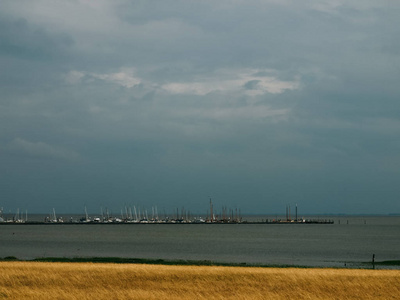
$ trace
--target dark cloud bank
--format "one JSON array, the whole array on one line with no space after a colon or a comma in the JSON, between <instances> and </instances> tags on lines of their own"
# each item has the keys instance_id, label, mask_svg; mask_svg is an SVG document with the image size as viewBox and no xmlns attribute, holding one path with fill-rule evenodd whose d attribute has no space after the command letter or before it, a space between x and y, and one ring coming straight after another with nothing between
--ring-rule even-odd
<instances>
[{"instance_id":1,"label":"dark cloud bank","mask_svg":"<svg viewBox=\"0 0 400 300\"><path fill-rule=\"evenodd\" d=\"M239 208L245 213L283 213L287 204L298 204L304 213L400 213L400 141L399 99L400 58L399 27L400 5L394 2L364 1L255 1L122 1L44 1L2 1L0 17L0 123L1 207L14 212L18 208L34 212L49 212L53 207L60 212L82 212L85 205L97 213L101 206L118 210L126 205L149 207L156 205L169 211L184 207L195 212L206 213L210 195L216 206Z\"/></svg>"}]
</instances>

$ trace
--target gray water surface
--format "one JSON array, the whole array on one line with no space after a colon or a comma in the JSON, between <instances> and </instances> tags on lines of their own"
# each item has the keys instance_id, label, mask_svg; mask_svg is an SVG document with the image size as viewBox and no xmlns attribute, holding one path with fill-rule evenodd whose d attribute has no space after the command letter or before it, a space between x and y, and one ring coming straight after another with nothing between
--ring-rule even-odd
<instances>
[{"instance_id":1,"label":"gray water surface","mask_svg":"<svg viewBox=\"0 0 400 300\"><path fill-rule=\"evenodd\" d=\"M160 224L124 224L112 225L106 224L84 225L0 225L0 257L14 256L20 259L30 259L40 257L113 257L197 260L254 264L283 264L313 266L341 266L370 261L374 253L377 261L390 260L400 260L400 217L383 217L345 218L336 218L334 225L302 224L285 225L281 224L179 224L172 225Z\"/></svg>"}]
</instances>

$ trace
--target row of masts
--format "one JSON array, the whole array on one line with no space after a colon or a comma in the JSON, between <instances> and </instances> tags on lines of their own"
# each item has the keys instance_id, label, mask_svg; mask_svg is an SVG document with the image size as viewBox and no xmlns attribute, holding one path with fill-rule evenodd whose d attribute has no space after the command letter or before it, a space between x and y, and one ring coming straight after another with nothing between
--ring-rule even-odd
<instances>
[{"instance_id":1,"label":"row of masts","mask_svg":"<svg viewBox=\"0 0 400 300\"><path fill-rule=\"evenodd\" d=\"M291 206L289 205L286 206L286 221L290 222L293 221L297 222L298 220L298 207L296 202L295 209L295 218L296 219L292 220L291 211Z\"/></svg>"},{"instance_id":2,"label":"row of masts","mask_svg":"<svg viewBox=\"0 0 400 300\"><path fill-rule=\"evenodd\" d=\"M152 206L150 214L147 209L134 206L132 207L126 206L121 210L120 215L113 215L107 208L103 209L102 206L100 216L89 217L86 205L84 208L84 215L79 220L75 220L71 217L68 222L91 223L159 223L240 223L242 220L240 209L229 209L225 206L222 207L221 213L216 214L211 199L210 200L210 210L206 212L206 217L194 215L188 210L183 207L180 209L176 207L176 212L169 214L167 214L164 208L162 217L161 217L156 206ZM19 223L23 223L28 222L28 214L27 209L24 214L19 208L13 217L7 219L3 218L3 208L0 208L0 222ZM62 223L66 222L62 217L58 217L56 214L55 208L53 208L50 214L44 218L44 223Z\"/></svg>"},{"instance_id":3,"label":"row of masts","mask_svg":"<svg viewBox=\"0 0 400 300\"><path fill-rule=\"evenodd\" d=\"M290 205L286 205L286 216L284 220L280 219L275 219L270 222L275 223L306 223L306 221L303 217L301 218L298 217L298 207L296 202L295 209L295 216L296 217L292 218L291 207ZM308 221L310 221L309 219ZM314 219L313 221L315 221Z\"/></svg>"},{"instance_id":4,"label":"row of masts","mask_svg":"<svg viewBox=\"0 0 400 300\"><path fill-rule=\"evenodd\" d=\"M3 207L1 207L0 210L0 222L13 223L26 223L28 220L28 213L26 209L25 212L21 211L18 207L16 214L12 216L12 218L5 219L3 216Z\"/></svg>"},{"instance_id":5,"label":"row of masts","mask_svg":"<svg viewBox=\"0 0 400 300\"><path fill-rule=\"evenodd\" d=\"M101 215L93 217L89 216L86 206L84 208L84 216L77 219L70 216L68 223L249 223L242 220L240 209L230 209L224 206L219 214L216 214L211 198L210 199L210 206L204 218L200 216L194 217L191 212L182 207L181 209L177 208L173 213L167 214L164 208L162 218L159 214L157 206L152 206L150 215L147 209L134 206L133 207L125 206L121 211L120 215L115 216L107 209L101 208ZM286 206L286 214L285 219L280 219L266 220L265 223L304 223L333 224L333 220L306 219L298 217L298 208L296 203L295 210L295 217L293 218L290 204ZM0 208L0 223L28 223L28 214L27 209L24 213L17 209L16 215L8 214L7 220L3 215L3 208ZM54 207L52 211L44 220L45 223L65 223L63 217L57 217ZM38 223L36 220L31 223Z\"/></svg>"},{"instance_id":6,"label":"row of masts","mask_svg":"<svg viewBox=\"0 0 400 300\"><path fill-rule=\"evenodd\" d=\"M213 223L238 223L242 222L241 211L236 208L237 209L226 208L228 207L224 206L222 208L221 214L219 215L214 214L214 207L211 198L210 199L210 206L209 215L207 212L207 218L208 222Z\"/></svg>"},{"instance_id":7,"label":"row of masts","mask_svg":"<svg viewBox=\"0 0 400 300\"><path fill-rule=\"evenodd\" d=\"M223 206L220 214L215 214L211 198L210 201L210 211L207 213L205 218L200 216L195 216L188 210L183 207L180 209L176 207L176 212L169 214L167 214L164 208L163 212L163 216L160 216L157 206L152 206L150 214L146 208L126 206L120 211L120 215L114 215L106 208L101 207L101 211L100 216L89 217L86 205L84 208L84 216L75 221L71 216L69 222L80 223L240 223L242 220L240 209L228 209L227 207ZM63 223L64 221L62 217L57 217L54 208L50 215L44 219L45 223Z\"/></svg>"},{"instance_id":8,"label":"row of masts","mask_svg":"<svg viewBox=\"0 0 400 300\"><path fill-rule=\"evenodd\" d=\"M160 216L157 206L152 206L150 215L147 209L140 208L135 206L131 207L127 206L123 209L121 209L120 216L114 216L109 212L108 208L105 209L101 208L101 213L100 217L90 217L87 212L87 208L85 206L85 216L80 219L79 222L84 223L240 223L242 220L239 210L228 209L227 207L222 207L222 211L221 214L214 214L211 199L210 201L211 205L210 212L207 212L207 217L203 217L194 215L183 207L180 209L176 207L176 212L169 214L167 214L164 208L162 216Z\"/></svg>"}]
</instances>

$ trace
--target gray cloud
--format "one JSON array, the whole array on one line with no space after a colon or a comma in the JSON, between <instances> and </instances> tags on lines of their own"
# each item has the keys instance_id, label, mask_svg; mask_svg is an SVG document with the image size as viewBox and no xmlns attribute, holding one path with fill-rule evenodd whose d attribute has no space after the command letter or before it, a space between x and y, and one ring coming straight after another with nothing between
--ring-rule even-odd
<instances>
[{"instance_id":1,"label":"gray cloud","mask_svg":"<svg viewBox=\"0 0 400 300\"><path fill-rule=\"evenodd\" d=\"M7 150L13 154L22 155L26 155L31 157L42 158L59 159L71 161L75 161L79 159L80 155L74 151L62 147L50 145L42 142L31 142L20 138L17 138L7 144Z\"/></svg>"},{"instance_id":2,"label":"gray cloud","mask_svg":"<svg viewBox=\"0 0 400 300\"><path fill-rule=\"evenodd\" d=\"M3 16L0 19L0 35L1 37L0 50L3 56L16 57L28 60L44 60L49 61L66 57L65 49L73 46L73 39L68 34L62 33L52 33L42 27L29 23L25 18L12 18Z\"/></svg>"},{"instance_id":3,"label":"gray cloud","mask_svg":"<svg viewBox=\"0 0 400 300\"><path fill-rule=\"evenodd\" d=\"M106 204L117 207L132 202L169 207L184 206L203 211L209 195L222 205L242 206L243 211L273 213L282 211L287 203L297 202L310 212L358 212L360 198L367 204L362 212L383 213L400 209L396 200L399 159L399 69L398 19L400 4L371 1L234 1L118 1L3 1L0 17L0 90L1 162L6 171L2 174L4 207L21 205L32 194L32 206L45 208L52 199L59 197L56 207L80 211L84 201L93 207ZM36 180L53 183L46 191L31 184ZM25 187L26 194L15 190L15 186Z\"/></svg>"}]
</instances>

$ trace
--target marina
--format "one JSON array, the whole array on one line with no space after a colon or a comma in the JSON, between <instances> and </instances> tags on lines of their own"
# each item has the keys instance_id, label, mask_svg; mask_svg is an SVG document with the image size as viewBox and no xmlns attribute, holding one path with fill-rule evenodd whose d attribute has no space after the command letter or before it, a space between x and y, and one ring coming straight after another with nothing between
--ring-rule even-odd
<instances>
[{"instance_id":1,"label":"marina","mask_svg":"<svg viewBox=\"0 0 400 300\"><path fill-rule=\"evenodd\" d=\"M176 213L172 214L168 214L164 211L162 216L159 215L157 207L152 207L151 214L145 209L136 208L136 206L130 207L126 206L119 215L112 215L108 209L101 209L101 215L90 216L86 207L84 209L84 215L57 215L54 207L49 215L44 215L36 214L32 219L32 215L28 220L28 214L26 210L24 214L18 209L16 214L3 214L3 210L0 209L0 225L11 224L105 224L334 224L333 220L325 218L312 218L298 217L298 209L296 204L296 210L294 218L290 215L290 206L286 206L286 215L284 218L280 217L270 218L267 217L256 220L243 217L240 209L228 209L224 206L220 213L216 213L210 198L210 210L203 216L197 214L194 216L188 211L184 209L176 209Z\"/></svg>"}]
</instances>

